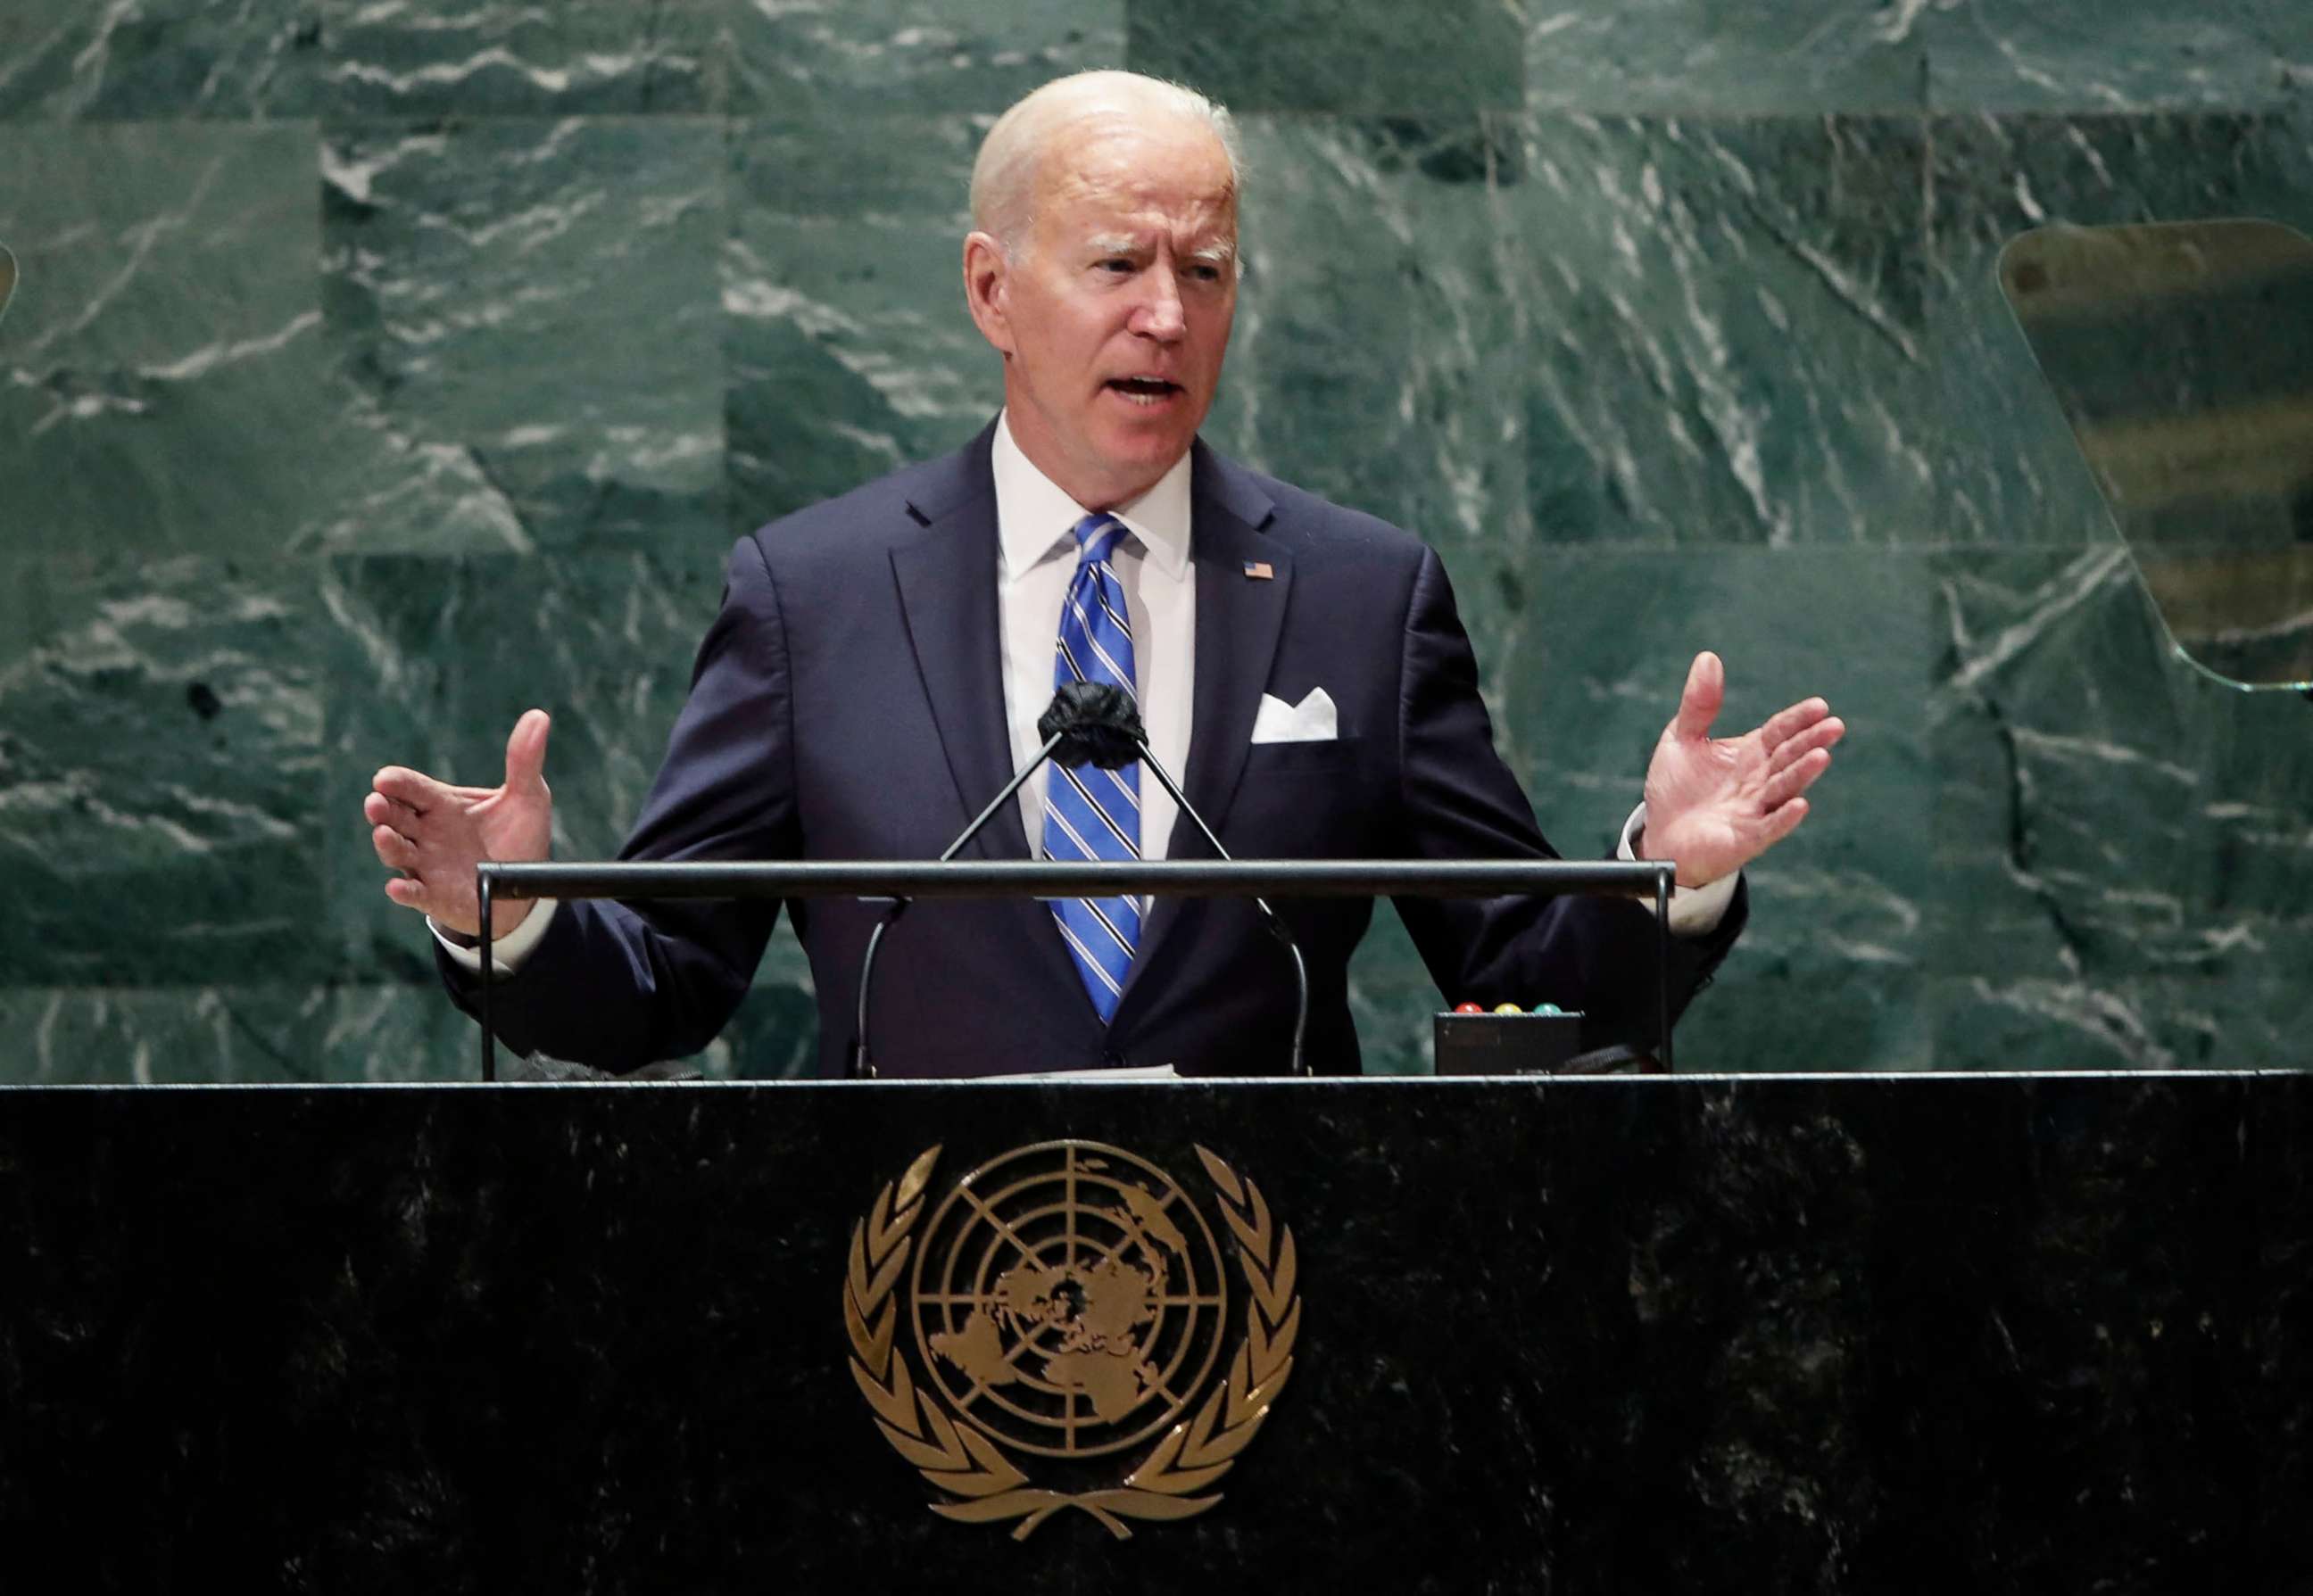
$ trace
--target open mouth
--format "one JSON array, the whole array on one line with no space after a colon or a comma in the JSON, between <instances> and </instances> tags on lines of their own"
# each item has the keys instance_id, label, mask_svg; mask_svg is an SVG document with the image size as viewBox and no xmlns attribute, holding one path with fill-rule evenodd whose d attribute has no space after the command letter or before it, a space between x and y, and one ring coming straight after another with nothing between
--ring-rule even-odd
<instances>
[{"instance_id":1,"label":"open mouth","mask_svg":"<svg viewBox=\"0 0 2313 1596\"><path fill-rule=\"evenodd\" d=\"M1134 376L1109 380L1104 386L1135 404L1152 407L1162 404L1183 391L1180 384L1160 377Z\"/></svg>"}]
</instances>

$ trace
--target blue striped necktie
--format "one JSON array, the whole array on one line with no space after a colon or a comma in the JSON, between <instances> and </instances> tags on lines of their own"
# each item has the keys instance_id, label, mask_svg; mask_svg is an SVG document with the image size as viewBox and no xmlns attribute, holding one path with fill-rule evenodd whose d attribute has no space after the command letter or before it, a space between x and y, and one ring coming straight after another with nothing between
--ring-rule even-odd
<instances>
[{"instance_id":1,"label":"blue striped necktie","mask_svg":"<svg viewBox=\"0 0 2313 1596\"><path fill-rule=\"evenodd\" d=\"M1055 688L1076 680L1118 686L1137 698L1136 672L1126 599L1109 557L1128 531L1112 516L1094 513L1073 527L1080 550L1078 565L1062 605L1056 654ZM1056 860L1134 860L1139 854L1139 762L1116 769L1049 767L1042 843L1046 857ZM1131 898L1055 900L1051 907L1103 1023L1112 1020L1136 950L1142 917L1141 903Z\"/></svg>"}]
</instances>

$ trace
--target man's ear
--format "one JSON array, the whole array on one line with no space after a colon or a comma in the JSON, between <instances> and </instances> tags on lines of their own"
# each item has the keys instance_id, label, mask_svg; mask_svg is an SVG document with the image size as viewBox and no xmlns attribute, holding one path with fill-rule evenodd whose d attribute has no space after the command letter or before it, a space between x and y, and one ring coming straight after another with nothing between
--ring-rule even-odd
<instances>
[{"instance_id":1,"label":"man's ear","mask_svg":"<svg viewBox=\"0 0 2313 1596\"><path fill-rule=\"evenodd\" d=\"M991 345L1007 356L1015 351L1008 317L1008 285L1009 266L1000 244L988 232L975 231L966 238L963 249L963 279L968 308L975 324Z\"/></svg>"}]
</instances>

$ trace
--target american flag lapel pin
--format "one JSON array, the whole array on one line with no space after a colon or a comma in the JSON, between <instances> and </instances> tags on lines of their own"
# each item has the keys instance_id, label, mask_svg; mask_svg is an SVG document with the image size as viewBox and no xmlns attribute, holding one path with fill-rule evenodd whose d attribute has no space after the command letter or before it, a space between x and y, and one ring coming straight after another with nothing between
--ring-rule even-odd
<instances>
[{"instance_id":1,"label":"american flag lapel pin","mask_svg":"<svg viewBox=\"0 0 2313 1596\"><path fill-rule=\"evenodd\" d=\"M1267 561L1246 561L1244 567L1244 574L1247 578L1256 580L1272 580L1274 575L1273 566Z\"/></svg>"}]
</instances>

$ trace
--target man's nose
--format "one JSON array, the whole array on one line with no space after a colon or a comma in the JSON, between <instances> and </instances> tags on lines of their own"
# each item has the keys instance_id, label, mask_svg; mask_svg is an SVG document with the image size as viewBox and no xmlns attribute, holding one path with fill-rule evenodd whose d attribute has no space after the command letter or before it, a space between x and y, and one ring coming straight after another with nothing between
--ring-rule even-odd
<instances>
[{"instance_id":1,"label":"man's nose","mask_svg":"<svg viewBox=\"0 0 2313 1596\"><path fill-rule=\"evenodd\" d=\"M1185 333L1185 318L1182 296L1171 272L1159 269L1144 274L1147 287L1134 318L1131 329L1142 336L1165 342L1179 340Z\"/></svg>"}]
</instances>

